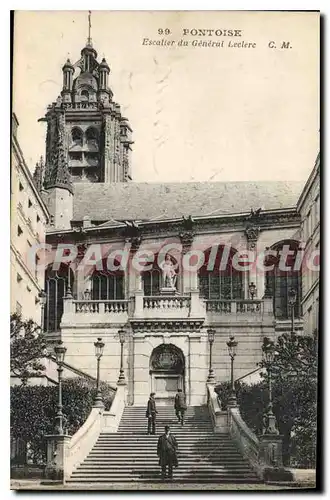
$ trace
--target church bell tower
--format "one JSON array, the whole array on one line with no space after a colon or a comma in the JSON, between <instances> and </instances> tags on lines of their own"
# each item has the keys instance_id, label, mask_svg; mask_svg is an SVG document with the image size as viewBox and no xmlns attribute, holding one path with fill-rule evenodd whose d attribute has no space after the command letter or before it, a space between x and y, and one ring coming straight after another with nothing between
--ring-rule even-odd
<instances>
[{"instance_id":1,"label":"church bell tower","mask_svg":"<svg viewBox=\"0 0 330 500\"><path fill-rule=\"evenodd\" d=\"M103 183L130 182L131 175L132 130L127 119L121 115L120 105L113 100L113 94L109 86L110 67L104 58L98 63L97 53L93 46L91 36L91 13L89 13L89 32L86 46L82 49L80 59L72 65L68 58L63 67L63 84L61 93L57 100L48 106L46 116L40 120L47 122L46 154L44 170L43 187L50 211L54 218L55 227L69 228L72 217L72 199L75 183Z\"/></svg>"}]
</instances>

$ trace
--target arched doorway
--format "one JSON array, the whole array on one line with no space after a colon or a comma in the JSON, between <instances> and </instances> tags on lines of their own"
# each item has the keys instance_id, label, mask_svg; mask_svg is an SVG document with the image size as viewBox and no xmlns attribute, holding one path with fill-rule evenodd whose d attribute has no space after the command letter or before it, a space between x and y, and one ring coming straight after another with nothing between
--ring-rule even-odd
<instances>
[{"instance_id":1,"label":"arched doorway","mask_svg":"<svg viewBox=\"0 0 330 500\"><path fill-rule=\"evenodd\" d=\"M165 405L172 405L174 402L174 398L177 391L180 387L185 392L185 360L182 350L172 344L162 344L154 349L150 358L150 392L155 392L156 396L155 396L157 403Z\"/></svg>"}]
</instances>

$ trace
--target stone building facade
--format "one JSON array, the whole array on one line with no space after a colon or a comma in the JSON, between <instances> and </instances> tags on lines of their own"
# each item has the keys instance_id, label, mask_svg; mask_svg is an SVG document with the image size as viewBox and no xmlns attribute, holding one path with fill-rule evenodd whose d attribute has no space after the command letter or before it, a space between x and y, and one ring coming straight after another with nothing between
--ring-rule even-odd
<instances>
[{"instance_id":1,"label":"stone building facade","mask_svg":"<svg viewBox=\"0 0 330 500\"><path fill-rule=\"evenodd\" d=\"M305 243L305 252L313 261L315 268L311 266L305 266L302 271L302 311L304 322L304 331L308 334L314 334L318 332L319 322L319 272L320 234L320 155L318 155L313 169L305 185L297 204L297 209L301 217L301 241Z\"/></svg>"},{"instance_id":2,"label":"stone building facade","mask_svg":"<svg viewBox=\"0 0 330 500\"><path fill-rule=\"evenodd\" d=\"M17 136L18 120L14 113L12 119L12 158L11 181L11 240L10 244L11 266L11 313L21 313L23 318L27 319L31 318L40 325L41 317L41 303L39 295L44 288L44 270L38 270L38 264L35 260L35 254L31 253L32 261L28 254L34 246L45 242L46 236L46 226L49 221L49 212L36 187L29 169L26 164ZM40 163L42 166L42 158Z\"/></svg>"},{"instance_id":3,"label":"stone building facade","mask_svg":"<svg viewBox=\"0 0 330 500\"><path fill-rule=\"evenodd\" d=\"M230 380L230 362L226 343L231 335L238 341L234 378L250 377L261 357L261 345L265 336L272 338L289 329L291 313L288 297L290 288L295 288L297 296L295 307L295 330L302 332L301 303L301 271L293 268L300 251L300 217L296 205L303 186L293 182L240 182L170 183L160 184L131 182L132 130L126 118L122 117L119 105L114 102L108 79L110 68L104 59L99 63L90 39L76 64L66 63L63 67L63 88L58 100L48 108L45 119L47 123L46 166L34 176L44 192L53 222L47 233L47 241L53 251L46 270L47 304L45 310L45 328L50 343L62 339L67 348L66 361L88 375L95 375L96 365L93 343L101 336L105 344L101 365L101 379L113 385L127 383L129 404L144 405L150 392L154 390L159 403L169 404L179 386L184 390L191 406L206 403L206 384L211 363L217 381ZM280 255L285 255L288 269L280 270ZM214 342L210 344L209 329L214 330Z\"/></svg>"}]
</instances>

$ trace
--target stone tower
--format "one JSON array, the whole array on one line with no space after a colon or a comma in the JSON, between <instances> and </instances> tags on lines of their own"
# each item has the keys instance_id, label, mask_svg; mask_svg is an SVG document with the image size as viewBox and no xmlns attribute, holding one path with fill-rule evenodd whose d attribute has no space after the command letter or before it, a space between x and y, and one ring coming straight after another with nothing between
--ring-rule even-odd
<instances>
[{"instance_id":1,"label":"stone tower","mask_svg":"<svg viewBox=\"0 0 330 500\"><path fill-rule=\"evenodd\" d=\"M113 101L113 95L108 83L110 69L105 59L100 62L97 61L97 52L93 47L89 32L87 44L82 50L80 59L72 65L69 58L63 66L63 85L61 93L57 100L48 106L46 116L40 120L47 121L46 154L43 178L43 191L56 228L69 228L73 209L74 184L79 182L104 183L127 182L131 180L131 170L132 130L126 118L122 116L119 104Z\"/></svg>"}]
</instances>

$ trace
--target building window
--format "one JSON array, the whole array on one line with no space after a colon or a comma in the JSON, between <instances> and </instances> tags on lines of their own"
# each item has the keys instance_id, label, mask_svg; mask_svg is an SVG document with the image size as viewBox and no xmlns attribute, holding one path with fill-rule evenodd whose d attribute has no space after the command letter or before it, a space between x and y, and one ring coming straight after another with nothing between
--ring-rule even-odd
<instances>
[{"instance_id":1,"label":"building window","mask_svg":"<svg viewBox=\"0 0 330 500\"><path fill-rule=\"evenodd\" d=\"M71 136L72 144L71 146L73 147L78 146L76 147L81 147L83 144L83 133L81 129L77 127L75 127L72 129Z\"/></svg>"},{"instance_id":2,"label":"building window","mask_svg":"<svg viewBox=\"0 0 330 500\"><path fill-rule=\"evenodd\" d=\"M314 201L315 201L315 212L316 226L320 220L320 197L321 196L317 195Z\"/></svg>"},{"instance_id":3,"label":"building window","mask_svg":"<svg viewBox=\"0 0 330 500\"><path fill-rule=\"evenodd\" d=\"M120 300L124 299L125 295L124 290L124 273L121 271L119 271L112 273L104 271L95 271L92 276L92 300Z\"/></svg>"},{"instance_id":4,"label":"building window","mask_svg":"<svg viewBox=\"0 0 330 500\"><path fill-rule=\"evenodd\" d=\"M86 138L87 145L90 150L94 150L98 148L98 132L96 128L92 127L91 127L87 129L85 134Z\"/></svg>"},{"instance_id":5,"label":"building window","mask_svg":"<svg viewBox=\"0 0 330 500\"><path fill-rule=\"evenodd\" d=\"M60 330L60 324L63 312L63 297L65 296L69 282L69 276L70 278L70 286L73 286L74 276L72 270L62 264L58 271L53 271L50 266L46 271L45 282L45 290L47 295L46 304L44 311L44 323L46 332L54 332Z\"/></svg>"},{"instance_id":6,"label":"building window","mask_svg":"<svg viewBox=\"0 0 330 500\"><path fill-rule=\"evenodd\" d=\"M290 289L295 288L297 295L297 299L294 308L295 317L301 317L301 268L295 271L294 266L297 254L299 243L295 241L286 240L286 241L273 245L271 249L276 251L277 256L267 256L265 264L270 270L265 272L266 280L266 288L273 298L274 316L279 319L286 319L290 318L291 309L288 298ZM290 252L295 252L291 255L287 255L284 268L288 266L289 270L280 269L281 256L280 251L287 248Z\"/></svg>"},{"instance_id":7,"label":"building window","mask_svg":"<svg viewBox=\"0 0 330 500\"><path fill-rule=\"evenodd\" d=\"M84 101L85 102L89 100L89 92L86 90L82 90L81 95L81 101Z\"/></svg>"},{"instance_id":8,"label":"building window","mask_svg":"<svg viewBox=\"0 0 330 500\"><path fill-rule=\"evenodd\" d=\"M23 231L19 225L17 227L17 235L20 236L23 234Z\"/></svg>"},{"instance_id":9,"label":"building window","mask_svg":"<svg viewBox=\"0 0 330 500\"><path fill-rule=\"evenodd\" d=\"M23 191L24 189L24 188L21 182L19 182L19 191Z\"/></svg>"},{"instance_id":10,"label":"building window","mask_svg":"<svg viewBox=\"0 0 330 500\"><path fill-rule=\"evenodd\" d=\"M22 306L17 300L16 305L16 313L19 315L23 314L22 313Z\"/></svg>"},{"instance_id":11,"label":"building window","mask_svg":"<svg viewBox=\"0 0 330 500\"><path fill-rule=\"evenodd\" d=\"M200 269L198 273L199 279L199 286L200 296L208 300L222 300L243 299L243 286L242 284L243 272L234 269L232 262L233 257L236 252L236 249L230 249L229 253L223 246L219 246L215 260L213 263L213 259L209 262L211 251L209 248L205 253L205 259L204 264Z\"/></svg>"},{"instance_id":12,"label":"building window","mask_svg":"<svg viewBox=\"0 0 330 500\"><path fill-rule=\"evenodd\" d=\"M37 223L40 222L41 219L40 218L38 214L37 215L36 217Z\"/></svg>"},{"instance_id":13,"label":"building window","mask_svg":"<svg viewBox=\"0 0 330 500\"><path fill-rule=\"evenodd\" d=\"M311 236L312 232L312 222L311 211L310 209L307 215L307 238L309 238Z\"/></svg>"},{"instance_id":14,"label":"building window","mask_svg":"<svg viewBox=\"0 0 330 500\"><path fill-rule=\"evenodd\" d=\"M22 281L22 277L18 272L17 274L17 281L18 283Z\"/></svg>"},{"instance_id":15,"label":"building window","mask_svg":"<svg viewBox=\"0 0 330 500\"><path fill-rule=\"evenodd\" d=\"M161 271L157 266L151 270L143 272L142 275L144 294L146 296L156 296L160 294L162 274L161 275Z\"/></svg>"},{"instance_id":16,"label":"building window","mask_svg":"<svg viewBox=\"0 0 330 500\"><path fill-rule=\"evenodd\" d=\"M38 278L38 268L40 260L40 258L36 253L35 258L35 278Z\"/></svg>"},{"instance_id":17,"label":"building window","mask_svg":"<svg viewBox=\"0 0 330 500\"><path fill-rule=\"evenodd\" d=\"M28 207L31 208L32 207L32 203L30 199L28 199Z\"/></svg>"}]
</instances>

